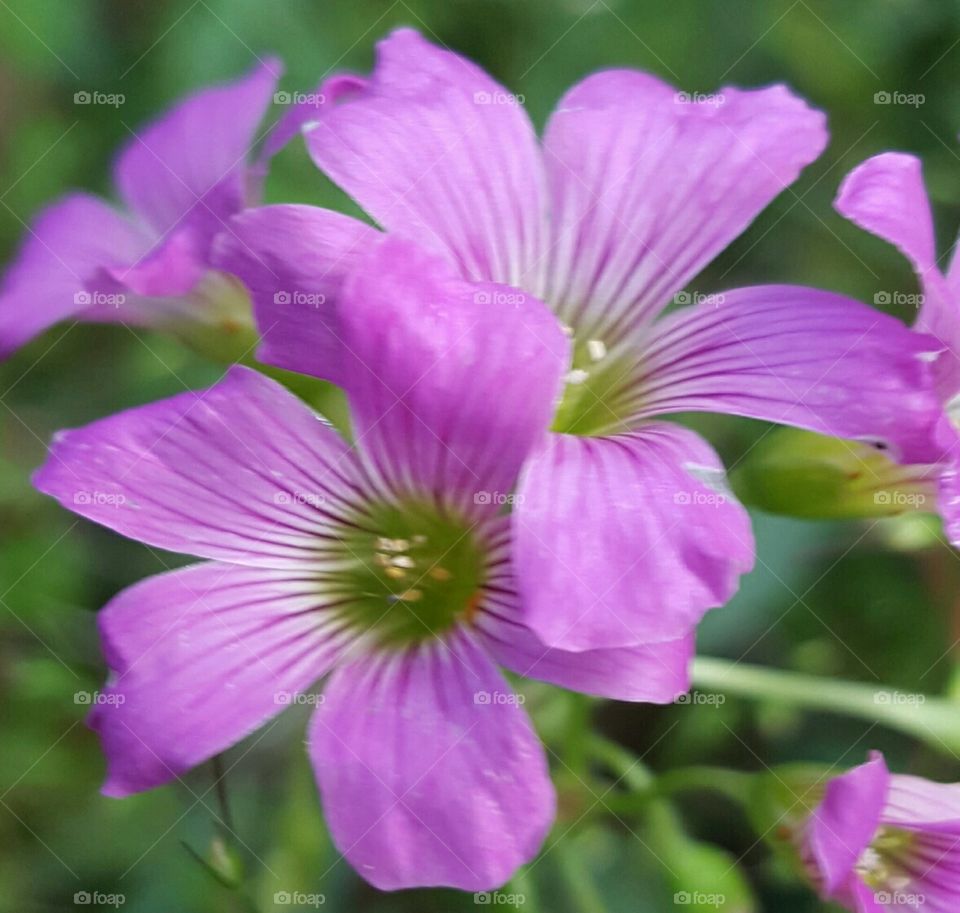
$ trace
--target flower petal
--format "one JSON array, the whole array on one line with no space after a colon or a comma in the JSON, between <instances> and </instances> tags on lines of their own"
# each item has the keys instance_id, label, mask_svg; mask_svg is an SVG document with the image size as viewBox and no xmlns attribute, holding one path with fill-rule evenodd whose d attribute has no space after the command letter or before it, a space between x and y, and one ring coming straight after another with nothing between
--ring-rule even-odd
<instances>
[{"instance_id":1,"label":"flower petal","mask_svg":"<svg viewBox=\"0 0 960 913\"><path fill-rule=\"evenodd\" d=\"M526 715L502 677L470 637L462 632L446 643L428 643L410 653L373 655L334 672L310 728L310 750L328 823L337 848L363 877L382 890L424 886L449 886L471 891L491 890L504 884L517 868L536 854L552 822L556 804L544 753Z\"/></svg>"},{"instance_id":2,"label":"flower petal","mask_svg":"<svg viewBox=\"0 0 960 913\"><path fill-rule=\"evenodd\" d=\"M511 491L524 458L549 425L569 357L569 342L551 312L540 301L508 287L464 281L450 273L444 262L405 241L389 237L373 249L347 281L342 295L339 317L351 363L344 381L352 411L357 447L366 457L372 473L384 489L396 494L424 493L466 512L497 505L497 498Z\"/></svg>"},{"instance_id":3,"label":"flower petal","mask_svg":"<svg viewBox=\"0 0 960 913\"><path fill-rule=\"evenodd\" d=\"M544 141L553 216L549 278L545 299L555 304L562 319L577 330L578 337L602 339L609 349L633 328L652 317L758 215L824 149L827 139L824 116L782 86L746 91L726 87L702 99L692 97L642 72L615 70L594 74L567 91L548 123Z\"/></svg>"},{"instance_id":4,"label":"flower petal","mask_svg":"<svg viewBox=\"0 0 960 913\"><path fill-rule=\"evenodd\" d=\"M846 886L856 863L876 833L886 798L890 777L881 753L873 752L869 761L831 780L827 785L824 798L811 817L807 839L823 883L825 896L832 897Z\"/></svg>"},{"instance_id":5,"label":"flower petal","mask_svg":"<svg viewBox=\"0 0 960 913\"><path fill-rule=\"evenodd\" d=\"M865 230L882 238L897 247L910 261L919 279L924 295L915 325L916 329L934 336L945 349L935 365L944 399L953 396L960 388L960 315L957 310L956 289L951 288L937 265L934 223L929 200L924 184L921 161L914 156L890 151L868 159L848 174L842 184L834 205L841 214Z\"/></svg>"},{"instance_id":6,"label":"flower petal","mask_svg":"<svg viewBox=\"0 0 960 913\"><path fill-rule=\"evenodd\" d=\"M746 512L726 490L722 465L710 446L693 432L667 423L651 423L635 433L606 438L585 438L553 434L525 465L514 511L515 563L525 622L546 645L571 650L587 650L674 641L685 637L708 609L725 603L737 589L739 576L751 569L754 556L752 534Z\"/></svg>"},{"instance_id":7,"label":"flower petal","mask_svg":"<svg viewBox=\"0 0 960 913\"><path fill-rule=\"evenodd\" d=\"M344 647L332 623L323 616L323 596L300 575L210 562L149 578L120 593L99 615L99 626L112 677L99 697L89 723L101 736L110 768L103 792L116 798L163 784L239 741L281 711L327 672Z\"/></svg>"},{"instance_id":8,"label":"flower petal","mask_svg":"<svg viewBox=\"0 0 960 913\"><path fill-rule=\"evenodd\" d=\"M327 210L304 205L278 205L248 210L231 220L229 231L221 234L214 245L213 264L241 279L252 294L258 326L263 340L257 357L268 364L334 381L341 379L342 343L336 316L336 304L345 276L359 261L362 253L380 238L380 233L359 221Z\"/></svg>"},{"instance_id":9,"label":"flower petal","mask_svg":"<svg viewBox=\"0 0 960 913\"><path fill-rule=\"evenodd\" d=\"M914 156L892 151L870 158L851 171L843 181L834 205L841 214L865 230L882 238L897 247L912 263L920 275L937 270L933 219L924 183L921 162Z\"/></svg>"},{"instance_id":10,"label":"flower petal","mask_svg":"<svg viewBox=\"0 0 960 913\"><path fill-rule=\"evenodd\" d=\"M421 245L448 255L464 277L535 288L534 277L543 266L545 201L544 176L536 136L521 104L472 62L428 42L412 29L400 29L378 45L376 69L364 89L356 86L333 107L326 107L305 139L316 165L360 203L383 228L418 241Z\"/></svg>"},{"instance_id":11,"label":"flower petal","mask_svg":"<svg viewBox=\"0 0 960 913\"><path fill-rule=\"evenodd\" d=\"M760 286L719 294L716 302L683 309L657 323L646 345L640 380L635 382L632 409L644 416L689 411L723 412L797 426L838 437L864 439L890 450L894 459L919 463L936 462L943 449L935 442L935 430L941 411L929 367L936 341L907 330L899 321L843 296L819 290L792 286Z\"/></svg>"},{"instance_id":12,"label":"flower petal","mask_svg":"<svg viewBox=\"0 0 960 913\"><path fill-rule=\"evenodd\" d=\"M150 238L105 202L86 194L71 194L39 214L29 231L29 236L6 276L0 295L0 358L5 357L37 335L65 318L81 314L95 305L95 293L117 293L121 291L105 272L112 266L119 266L140 257L150 246Z\"/></svg>"},{"instance_id":13,"label":"flower petal","mask_svg":"<svg viewBox=\"0 0 960 913\"><path fill-rule=\"evenodd\" d=\"M279 61L267 60L246 76L228 84L201 90L178 104L162 117L136 133L118 157L114 176L124 202L161 236L186 223L203 227L203 234L209 241L227 218L244 207L247 196L247 162L257 139L257 128L269 108L280 71Z\"/></svg>"},{"instance_id":14,"label":"flower petal","mask_svg":"<svg viewBox=\"0 0 960 913\"><path fill-rule=\"evenodd\" d=\"M57 498L66 508L129 537L165 549L254 566L295 567L316 563L329 525L351 507L356 494L350 451L337 435L286 389L250 369L235 367L220 382L206 391L190 392L106 418L81 429L60 433L52 444L48 460L35 476L36 488Z\"/></svg>"},{"instance_id":15,"label":"flower petal","mask_svg":"<svg viewBox=\"0 0 960 913\"><path fill-rule=\"evenodd\" d=\"M669 704L691 688L690 667L695 651L694 634L675 640L613 649L590 649L577 652L547 647L533 632L518 620L515 608L505 606L502 601L488 602L477 621L488 650L500 665L521 676L545 681L570 690L616 700Z\"/></svg>"},{"instance_id":16,"label":"flower petal","mask_svg":"<svg viewBox=\"0 0 960 913\"><path fill-rule=\"evenodd\" d=\"M955 783L947 784L939 783L913 776L896 774L891 776L881 823L893 826L960 835L960 784Z\"/></svg>"}]
</instances>

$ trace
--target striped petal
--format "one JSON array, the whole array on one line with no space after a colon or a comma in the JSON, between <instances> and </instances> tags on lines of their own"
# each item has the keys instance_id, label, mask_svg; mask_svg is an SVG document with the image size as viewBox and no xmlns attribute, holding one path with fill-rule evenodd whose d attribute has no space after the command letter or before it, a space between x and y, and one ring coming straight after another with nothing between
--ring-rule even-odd
<instances>
[{"instance_id":1,"label":"striped petal","mask_svg":"<svg viewBox=\"0 0 960 913\"><path fill-rule=\"evenodd\" d=\"M238 742L288 706L322 676L343 652L344 644L316 586L300 575L210 562L150 578L120 593L99 615L99 626L111 674L106 689L100 693L89 723L101 737L109 764L104 793L118 797L160 785Z\"/></svg>"},{"instance_id":2,"label":"striped petal","mask_svg":"<svg viewBox=\"0 0 960 913\"><path fill-rule=\"evenodd\" d=\"M431 643L409 653L371 656L335 671L312 722L309 745L327 819L336 847L367 880L382 890L427 886L450 886L469 891L491 890L504 884L518 867L535 856L553 820L555 800L544 753L524 711L501 675L469 636L461 632L444 643Z\"/></svg>"},{"instance_id":3,"label":"striped petal","mask_svg":"<svg viewBox=\"0 0 960 913\"><path fill-rule=\"evenodd\" d=\"M643 415L700 411L736 414L800 427L835 436L867 440L888 451L894 459L918 463L935 462L943 452L935 437L941 410L933 385L930 363L937 348L935 340L913 333L891 317L837 294L794 286L760 286L723 293L715 303L685 308L657 323L645 347L629 411Z\"/></svg>"},{"instance_id":4,"label":"striped petal","mask_svg":"<svg viewBox=\"0 0 960 913\"><path fill-rule=\"evenodd\" d=\"M445 263L410 243L388 237L372 250L345 285L339 316L345 347L352 357L344 381L352 411L356 444L381 488L398 497L428 493L436 502L455 507L461 514L486 513L498 507L512 490L523 460L548 427L569 356L569 342L551 313L540 301L509 287L467 282L451 274Z\"/></svg>"},{"instance_id":5,"label":"striped petal","mask_svg":"<svg viewBox=\"0 0 960 913\"><path fill-rule=\"evenodd\" d=\"M400 29L378 45L376 69L364 86L353 84L334 106L325 108L305 137L315 163L362 206L384 229L408 237L448 257L464 277L536 289L535 275L543 266L545 183L537 138L521 104L483 71L465 58L431 44L411 29Z\"/></svg>"},{"instance_id":6,"label":"striped petal","mask_svg":"<svg viewBox=\"0 0 960 913\"><path fill-rule=\"evenodd\" d=\"M755 552L747 514L726 489L722 464L707 443L690 431L667 423L652 423L631 434L595 439L554 434L532 455L524 469L514 511L515 563L525 622L547 646L569 650L588 650L654 644L684 638L708 609L724 604L737 589L740 575L751 569Z\"/></svg>"},{"instance_id":7,"label":"striped petal","mask_svg":"<svg viewBox=\"0 0 960 913\"><path fill-rule=\"evenodd\" d=\"M333 523L349 515L360 500L349 450L336 433L284 388L250 369L233 368L220 383L205 391L191 392L109 417L78 430L61 432L52 444L48 460L35 476L35 485L70 510L129 537L171 551L265 567L299 567L318 560Z\"/></svg>"},{"instance_id":8,"label":"striped petal","mask_svg":"<svg viewBox=\"0 0 960 913\"><path fill-rule=\"evenodd\" d=\"M580 338L601 339L609 349L659 312L681 288L731 242L824 149L827 139L824 117L782 86L746 91L726 87L706 98L691 97L647 74L623 69L594 74L567 91L551 117L543 140L552 211L551 258L545 297Z\"/></svg>"}]
</instances>

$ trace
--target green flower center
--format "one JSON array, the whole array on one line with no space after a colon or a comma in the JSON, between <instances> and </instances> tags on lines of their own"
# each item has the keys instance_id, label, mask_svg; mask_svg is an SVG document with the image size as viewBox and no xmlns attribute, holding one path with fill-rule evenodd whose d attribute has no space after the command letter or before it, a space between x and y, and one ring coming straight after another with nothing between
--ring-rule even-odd
<instances>
[{"instance_id":1,"label":"green flower center","mask_svg":"<svg viewBox=\"0 0 960 913\"><path fill-rule=\"evenodd\" d=\"M462 622L469 622L479 602L486 574L485 556L468 522L441 514L434 507L415 502L402 505L374 505L351 526L345 526L331 552L335 557L328 576L334 598L339 604L336 609L358 634L371 637L379 646L401 647L436 638Z\"/></svg>"},{"instance_id":2,"label":"green flower center","mask_svg":"<svg viewBox=\"0 0 960 913\"><path fill-rule=\"evenodd\" d=\"M597 435L612 431L624 430L622 422L630 416L629 383L633 373L633 360L621 352L608 351L606 344L601 339L575 339L571 369L568 373L561 401L555 414L552 430L556 432L583 435Z\"/></svg>"},{"instance_id":3,"label":"green flower center","mask_svg":"<svg viewBox=\"0 0 960 913\"><path fill-rule=\"evenodd\" d=\"M912 883L912 857L917 838L917 834L898 828L882 826L868 847L857 862L857 871L865 883L875 891L901 892Z\"/></svg>"}]
</instances>

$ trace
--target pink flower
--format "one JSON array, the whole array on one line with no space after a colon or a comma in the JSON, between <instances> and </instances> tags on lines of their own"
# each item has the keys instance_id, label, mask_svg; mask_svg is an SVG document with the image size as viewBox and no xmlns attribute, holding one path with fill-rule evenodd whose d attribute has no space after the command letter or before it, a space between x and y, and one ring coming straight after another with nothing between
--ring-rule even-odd
<instances>
[{"instance_id":1,"label":"pink flower","mask_svg":"<svg viewBox=\"0 0 960 913\"><path fill-rule=\"evenodd\" d=\"M890 152L868 159L852 171L843 182L835 204L839 212L863 228L893 244L910 260L922 285L916 328L937 340L939 357L934 365L937 387L942 404L940 438L945 455L930 471L938 486L938 509L944 520L944 529L951 543L960 547L960 441L956 427L960 410L960 258L955 254L946 273L941 272L937 262L933 220L929 200L924 186L921 162L912 155Z\"/></svg>"},{"instance_id":2,"label":"pink flower","mask_svg":"<svg viewBox=\"0 0 960 913\"><path fill-rule=\"evenodd\" d=\"M342 343L340 296L346 276L363 271L357 287L380 307L372 321L390 321L394 294L406 295L404 263L419 262L437 281L498 282L506 301L521 310L546 302L574 343L563 396L523 470L512 514L518 582L530 626L549 645L578 650L660 642L686 635L709 608L725 604L755 560L747 514L726 489L722 464L706 440L660 417L681 412L726 412L874 442L906 461L932 459L941 452L932 441L938 410L926 362L931 344L888 317L840 295L795 286L762 286L728 291L665 314L668 304L697 298L681 291L826 145L825 118L781 86L749 91L731 88L694 100L648 74L620 69L594 74L566 92L539 141L519 100L469 61L432 45L411 30L400 30L381 43L373 76L325 84L328 104L304 134L313 160L397 241L380 247L376 228L343 215L307 206L272 206L242 214L216 244L215 263L243 279L253 294L266 362L344 383L351 354Z\"/></svg>"},{"instance_id":3,"label":"pink flower","mask_svg":"<svg viewBox=\"0 0 960 913\"><path fill-rule=\"evenodd\" d=\"M954 913L960 906L960 784L943 785L912 776L889 774L881 753L873 752L870 761L828 782L824 797L797 836L804 864L825 899L836 900L857 913L874 913L918 911L929 913Z\"/></svg>"},{"instance_id":4,"label":"pink flower","mask_svg":"<svg viewBox=\"0 0 960 913\"><path fill-rule=\"evenodd\" d=\"M277 61L268 61L240 81L195 93L131 138L118 156L113 174L122 207L85 193L73 193L53 204L35 219L24 246L6 276L0 294L0 359L58 322L66 319L146 325L204 322L219 325L224 331L250 325L249 304L242 289L210 268L210 249L214 236L225 228L228 219L258 199L264 163L250 161L259 125L271 104L280 69Z\"/></svg>"},{"instance_id":5,"label":"pink flower","mask_svg":"<svg viewBox=\"0 0 960 913\"><path fill-rule=\"evenodd\" d=\"M100 614L100 630L111 675L105 699L91 717L108 757L107 795L123 796L165 783L242 739L293 703L316 703L308 744L333 840L361 875L382 889L445 884L475 891L498 887L537 852L553 818L555 801L545 757L521 702L496 666L592 694L624 700L671 701L687 687L693 637L655 645L573 653L546 647L525 624L511 564L510 527L495 493L511 491L518 471L549 417L569 354L569 343L546 308L500 304L501 286L479 286L491 303L476 302L477 286L456 279L437 287L412 263L386 314L362 289L345 291L341 331L360 372L348 384L356 445L352 448L290 392L251 370L236 367L216 386L129 411L59 435L34 483L70 510L154 547L200 556L207 561L148 579L119 594ZM311 690L326 677L321 702Z\"/></svg>"}]
</instances>

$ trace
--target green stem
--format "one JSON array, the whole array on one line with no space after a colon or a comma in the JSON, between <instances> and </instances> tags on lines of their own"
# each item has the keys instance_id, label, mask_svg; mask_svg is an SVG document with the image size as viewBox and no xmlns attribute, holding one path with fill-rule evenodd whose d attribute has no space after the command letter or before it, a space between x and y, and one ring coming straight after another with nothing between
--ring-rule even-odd
<instances>
[{"instance_id":1,"label":"green stem","mask_svg":"<svg viewBox=\"0 0 960 913\"><path fill-rule=\"evenodd\" d=\"M226 773L223 767L222 755L215 755L212 760L214 783L220 811L220 821L216 823L221 826L221 830L225 830L227 835L231 835L235 832L230 807L226 779Z\"/></svg>"},{"instance_id":2,"label":"green stem","mask_svg":"<svg viewBox=\"0 0 960 913\"><path fill-rule=\"evenodd\" d=\"M719 792L738 804L744 804L748 799L753 775L728 769L704 766L679 768L655 776L625 748L598 735L592 739L591 746L595 758L603 763L618 775L630 793L609 794L604 801L606 806L615 811L631 812L645 810L652 800L682 792L704 790Z\"/></svg>"},{"instance_id":3,"label":"green stem","mask_svg":"<svg viewBox=\"0 0 960 913\"><path fill-rule=\"evenodd\" d=\"M646 766L627 749L620 745L601 736L594 736L590 742L590 747L595 758L603 763L613 772L618 775L623 784L631 791L638 792L648 792L652 789L654 782L654 777Z\"/></svg>"},{"instance_id":4,"label":"green stem","mask_svg":"<svg viewBox=\"0 0 960 913\"><path fill-rule=\"evenodd\" d=\"M564 736L564 762L579 780L586 779L589 750L590 719L593 711L593 700L584 695L571 692L568 696L568 713Z\"/></svg>"},{"instance_id":5,"label":"green stem","mask_svg":"<svg viewBox=\"0 0 960 913\"><path fill-rule=\"evenodd\" d=\"M567 842L560 841L554 844L561 858L561 862L558 868L568 885L575 909L581 913L606 913L606 906L584 865L581 853Z\"/></svg>"},{"instance_id":6,"label":"green stem","mask_svg":"<svg viewBox=\"0 0 960 913\"><path fill-rule=\"evenodd\" d=\"M523 896L523 906L526 913L539 913L540 907L534 883L527 868L525 867L518 870L511 879L509 893L514 893Z\"/></svg>"},{"instance_id":7,"label":"green stem","mask_svg":"<svg viewBox=\"0 0 960 913\"><path fill-rule=\"evenodd\" d=\"M939 697L902 692L869 684L835 680L720 659L702 657L695 661L692 682L702 691L721 692L751 699L768 700L794 706L853 716L876 722L914 737L953 757L960 752L960 705Z\"/></svg>"}]
</instances>

